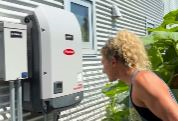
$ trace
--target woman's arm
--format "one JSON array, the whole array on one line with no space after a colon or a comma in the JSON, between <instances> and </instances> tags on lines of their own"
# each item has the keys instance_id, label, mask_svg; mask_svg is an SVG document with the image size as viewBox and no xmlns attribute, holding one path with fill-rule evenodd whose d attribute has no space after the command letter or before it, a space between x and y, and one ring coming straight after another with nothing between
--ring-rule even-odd
<instances>
[{"instance_id":1,"label":"woman's arm","mask_svg":"<svg viewBox=\"0 0 178 121\"><path fill-rule=\"evenodd\" d=\"M145 106L153 112L153 113L164 121L178 121L178 106L176 102L174 101L169 92L169 90L167 86L159 77L152 73L150 72L144 71L142 72L141 72L137 75L134 83L135 91L140 101L144 103Z\"/></svg>"}]
</instances>

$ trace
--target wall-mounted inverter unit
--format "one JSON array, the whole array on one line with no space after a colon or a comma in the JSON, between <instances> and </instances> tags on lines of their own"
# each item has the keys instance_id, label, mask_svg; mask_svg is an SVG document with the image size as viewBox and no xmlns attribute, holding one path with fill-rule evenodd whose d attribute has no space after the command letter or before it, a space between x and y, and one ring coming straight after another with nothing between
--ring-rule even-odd
<instances>
[{"instance_id":1,"label":"wall-mounted inverter unit","mask_svg":"<svg viewBox=\"0 0 178 121\"><path fill-rule=\"evenodd\" d=\"M47 111L51 109L63 109L67 107L70 107L77 104L82 100L83 96L82 70L82 57L81 42L82 44L80 26L74 14L70 12L56 8L47 6L39 6L34 12L34 14L26 17L24 21L28 23L29 29L29 44L29 65L32 67L30 71L31 73L31 79L23 84L23 99L24 105L27 104L23 109L29 110L29 109L40 112L44 110ZM28 106L28 102L31 102L31 107Z\"/></svg>"}]
</instances>

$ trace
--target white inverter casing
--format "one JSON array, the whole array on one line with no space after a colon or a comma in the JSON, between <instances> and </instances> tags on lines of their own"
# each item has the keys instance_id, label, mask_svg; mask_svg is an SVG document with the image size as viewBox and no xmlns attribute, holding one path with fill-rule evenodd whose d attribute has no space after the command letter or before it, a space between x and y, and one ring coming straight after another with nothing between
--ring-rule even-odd
<instances>
[{"instance_id":1,"label":"white inverter casing","mask_svg":"<svg viewBox=\"0 0 178 121\"><path fill-rule=\"evenodd\" d=\"M26 17L24 22L28 23L29 21L29 26L32 26L31 32L32 48L31 46L32 54L32 80L30 80L31 85L31 97L32 103L34 110L40 111L39 107L39 99L42 106L47 105L47 107L56 108L62 108L69 107L80 102L83 97L83 91L82 68L82 51L81 47L82 41L80 26L77 19L73 13L53 7L47 6L40 6L34 10L34 14Z\"/></svg>"},{"instance_id":2,"label":"white inverter casing","mask_svg":"<svg viewBox=\"0 0 178 121\"><path fill-rule=\"evenodd\" d=\"M27 73L27 26L25 25L15 23L5 22L0 22L0 80L7 81L20 79L27 78L28 74Z\"/></svg>"}]
</instances>

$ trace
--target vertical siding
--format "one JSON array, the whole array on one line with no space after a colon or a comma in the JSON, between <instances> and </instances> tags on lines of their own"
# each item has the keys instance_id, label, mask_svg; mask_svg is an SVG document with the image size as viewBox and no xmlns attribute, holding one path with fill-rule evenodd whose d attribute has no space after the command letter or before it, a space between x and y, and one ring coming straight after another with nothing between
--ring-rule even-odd
<instances>
[{"instance_id":1,"label":"vertical siding","mask_svg":"<svg viewBox=\"0 0 178 121\"><path fill-rule=\"evenodd\" d=\"M115 34L119 29L126 28L136 33L137 34L142 36L146 34L146 18L151 20L158 24L162 21L163 9L163 3L159 0L96 0L96 28L97 34L96 32L97 48L97 56L89 56L83 57L83 69L84 79L83 77L84 85L84 98L82 102L77 107L61 112L61 117L60 121L99 121L104 118L105 112L105 106L108 102L108 100L101 92L102 88L107 81L106 77L102 72L102 66L100 62L101 57L99 53L100 49L104 44L107 39ZM17 22L20 22L19 18L20 19L34 11L35 7L39 5L44 4L62 9L64 8L64 0L0 0L0 20L5 20ZM8 115L5 114L9 112L9 104L8 91L9 87L8 84L0 84L0 121L1 121L1 115L4 119L8 119ZM117 5L120 9L123 16L120 20L119 18L114 24L111 18L111 12L112 4ZM43 120L43 116L32 115L28 112L24 112L25 120L32 121Z\"/></svg>"}]
</instances>

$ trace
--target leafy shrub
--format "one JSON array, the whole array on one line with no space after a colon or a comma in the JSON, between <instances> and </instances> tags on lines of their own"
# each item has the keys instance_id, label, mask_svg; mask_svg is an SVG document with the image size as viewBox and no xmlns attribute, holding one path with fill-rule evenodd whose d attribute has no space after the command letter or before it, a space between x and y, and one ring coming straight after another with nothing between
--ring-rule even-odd
<instances>
[{"instance_id":1,"label":"leafy shrub","mask_svg":"<svg viewBox=\"0 0 178 121\"><path fill-rule=\"evenodd\" d=\"M110 102L107 106L106 109L106 118L102 120L105 121L128 121L129 116L128 99L129 92L128 91L128 86L124 84L124 83L120 81L121 82L116 83L112 83L106 84L106 85L103 89L102 91L108 98L109 96Z\"/></svg>"},{"instance_id":2,"label":"leafy shrub","mask_svg":"<svg viewBox=\"0 0 178 121\"><path fill-rule=\"evenodd\" d=\"M170 32L157 31L153 32L149 35L145 37L142 37L143 42L144 41L148 55L151 61L152 65L152 70L160 76L166 83L171 84L171 82L174 77L174 76L178 74L178 32Z\"/></svg>"}]
</instances>

